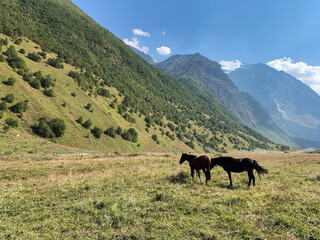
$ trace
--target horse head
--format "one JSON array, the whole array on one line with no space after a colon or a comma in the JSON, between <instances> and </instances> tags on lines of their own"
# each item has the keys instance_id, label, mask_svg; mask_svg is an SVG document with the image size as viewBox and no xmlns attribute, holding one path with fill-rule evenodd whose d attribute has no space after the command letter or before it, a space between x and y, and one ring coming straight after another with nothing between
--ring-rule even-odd
<instances>
[{"instance_id":1,"label":"horse head","mask_svg":"<svg viewBox=\"0 0 320 240\"><path fill-rule=\"evenodd\" d=\"M212 169L216 164L217 166L216 158L211 158L210 169Z\"/></svg>"},{"instance_id":2,"label":"horse head","mask_svg":"<svg viewBox=\"0 0 320 240\"><path fill-rule=\"evenodd\" d=\"M188 155L183 153L180 159L179 163L182 164L186 159L186 155Z\"/></svg>"}]
</instances>

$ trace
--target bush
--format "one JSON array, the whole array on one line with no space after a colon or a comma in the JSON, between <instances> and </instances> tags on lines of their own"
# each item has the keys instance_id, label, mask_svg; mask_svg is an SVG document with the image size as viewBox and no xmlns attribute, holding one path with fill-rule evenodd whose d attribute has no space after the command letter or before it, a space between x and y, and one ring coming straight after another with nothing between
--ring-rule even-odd
<instances>
[{"instance_id":1,"label":"bush","mask_svg":"<svg viewBox=\"0 0 320 240\"><path fill-rule=\"evenodd\" d=\"M76 97L77 95L74 91L73 93L72 91L71 96Z\"/></svg>"},{"instance_id":2,"label":"bush","mask_svg":"<svg viewBox=\"0 0 320 240\"><path fill-rule=\"evenodd\" d=\"M64 120L57 118L50 120L48 118L44 117L39 119L38 125L37 125L33 127L36 134L37 134L42 137L47 138L49 138L60 137L64 135L66 128L66 126Z\"/></svg>"},{"instance_id":3,"label":"bush","mask_svg":"<svg viewBox=\"0 0 320 240\"><path fill-rule=\"evenodd\" d=\"M5 58L1 53L0 56L0 62L5 62Z\"/></svg>"},{"instance_id":4,"label":"bush","mask_svg":"<svg viewBox=\"0 0 320 240\"><path fill-rule=\"evenodd\" d=\"M91 130L91 131L94 136L94 137L99 138L100 138L102 133L102 129L96 126Z\"/></svg>"},{"instance_id":5,"label":"bush","mask_svg":"<svg viewBox=\"0 0 320 240\"><path fill-rule=\"evenodd\" d=\"M14 86L14 85L16 81L16 79L12 77L9 77L11 78L7 78L9 79L5 82L4 83L9 86Z\"/></svg>"},{"instance_id":6,"label":"bush","mask_svg":"<svg viewBox=\"0 0 320 240\"><path fill-rule=\"evenodd\" d=\"M20 114L26 111L28 106L28 100L23 101L19 102L14 105L10 107L10 109L12 112Z\"/></svg>"},{"instance_id":7,"label":"bush","mask_svg":"<svg viewBox=\"0 0 320 240\"><path fill-rule=\"evenodd\" d=\"M77 123L82 124L83 124L83 117L81 115L76 121Z\"/></svg>"},{"instance_id":8,"label":"bush","mask_svg":"<svg viewBox=\"0 0 320 240\"><path fill-rule=\"evenodd\" d=\"M36 62L40 62L41 60L41 58L37 53L33 52L34 53L29 53L27 56L28 58Z\"/></svg>"},{"instance_id":9,"label":"bush","mask_svg":"<svg viewBox=\"0 0 320 240\"><path fill-rule=\"evenodd\" d=\"M126 141L137 142L138 140L138 134L135 129L131 128L126 131L124 131L122 135L121 135L123 139L128 140Z\"/></svg>"},{"instance_id":10,"label":"bush","mask_svg":"<svg viewBox=\"0 0 320 240\"><path fill-rule=\"evenodd\" d=\"M122 133L122 128L120 126L116 129L116 133L119 135L123 134Z\"/></svg>"},{"instance_id":11,"label":"bush","mask_svg":"<svg viewBox=\"0 0 320 240\"><path fill-rule=\"evenodd\" d=\"M3 99L8 103L13 103L15 99L14 95L13 94L10 94L6 95L7 96Z\"/></svg>"},{"instance_id":12,"label":"bush","mask_svg":"<svg viewBox=\"0 0 320 240\"><path fill-rule=\"evenodd\" d=\"M51 58L49 59L48 59L47 63L52 66L59 69L63 69L64 67L62 63L62 59L58 58L55 59Z\"/></svg>"},{"instance_id":13,"label":"bush","mask_svg":"<svg viewBox=\"0 0 320 240\"><path fill-rule=\"evenodd\" d=\"M18 51L22 54L25 54L25 49L22 48Z\"/></svg>"},{"instance_id":14,"label":"bush","mask_svg":"<svg viewBox=\"0 0 320 240\"><path fill-rule=\"evenodd\" d=\"M29 83L31 87L35 88L36 89L40 89L41 87L41 82L37 79L35 79Z\"/></svg>"},{"instance_id":15,"label":"bush","mask_svg":"<svg viewBox=\"0 0 320 240\"><path fill-rule=\"evenodd\" d=\"M63 100L62 106L65 107L66 107L67 103L64 101Z\"/></svg>"},{"instance_id":16,"label":"bush","mask_svg":"<svg viewBox=\"0 0 320 240\"><path fill-rule=\"evenodd\" d=\"M93 122L89 119L85 121L82 125L84 128L89 129L91 127L92 123Z\"/></svg>"},{"instance_id":17,"label":"bush","mask_svg":"<svg viewBox=\"0 0 320 240\"><path fill-rule=\"evenodd\" d=\"M158 138L156 134L154 134L153 136L152 134L152 139L157 142L158 140Z\"/></svg>"},{"instance_id":18,"label":"bush","mask_svg":"<svg viewBox=\"0 0 320 240\"><path fill-rule=\"evenodd\" d=\"M4 114L4 112L2 111L0 111L0 119L2 119Z\"/></svg>"},{"instance_id":19,"label":"bush","mask_svg":"<svg viewBox=\"0 0 320 240\"><path fill-rule=\"evenodd\" d=\"M85 106L84 107L85 109L90 110L92 108L92 104L90 103L89 103Z\"/></svg>"},{"instance_id":20,"label":"bush","mask_svg":"<svg viewBox=\"0 0 320 240\"><path fill-rule=\"evenodd\" d=\"M3 110L7 110L8 109L8 105L6 101L4 101L0 103L0 110L2 111Z\"/></svg>"},{"instance_id":21,"label":"bush","mask_svg":"<svg viewBox=\"0 0 320 240\"><path fill-rule=\"evenodd\" d=\"M54 91L51 87L51 89L45 89L44 91L44 95L45 95L49 97L54 97Z\"/></svg>"},{"instance_id":22,"label":"bush","mask_svg":"<svg viewBox=\"0 0 320 240\"><path fill-rule=\"evenodd\" d=\"M21 38L17 38L19 39L16 39L14 43L18 45L20 45L23 41L23 39Z\"/></svg>"},{"instance_id":23,"label":"bush","mask_svg":"<svg viewBox=\"0 0 320 240\"><path fill-rule=\"evenodd\" d=\"M42 56L43 59L46 59L47 55L47 53L45 52L38 52L39 55Z\"/></svg>"},{"instance_id":24,"label":"bush","mask_svg":"<svg viewBox=\"0 0 320 240\"><path fill-rule=\"evenodd\" d=\"M114 128L112 127L109 128L104 131L104 135L105 134L113 138L116 138L116 132Z\"/></svg>"},{"instance_id":25,"label":"bush","mask_svg":"<svg viewBox=\"0 0 320 240\"><path fill-rule=\"evenodd\" d=\"M42 77L40 77L41 86L44 88L48 88L54 85L54 83L55 79L54 79L49 75L45 77L40 76Z\"/></svg>"},{"instance_id":26,"label":"bush","mask_svg":"<svg viewBox=\"0 0 320 240\"><path fill-rule=\"evenodd\" d=\"M5 123L7 126L15 128L19 126L19 124L17 120L10 117L6 119L5 122Z\"/></svg>"},{"instance_id":27,"label":"bush","mask_svg":"<svg viewBox=\"0 0 320 240\"><path fill-rule=\"evenodd\" d=\"M97 94L105 97L109 97L110 96L110 92L106 89L102 88L98 88L97 90Z\"/></svg>"},{"instance_id":28,"label":"bush","mask_svg":"<svg viewBox=\"0 0 320 240\"><path fill-rule=\"evenodd\" d=\"M31 82L34 80L33 74L26 74L23 76L23 80L30 83Z\"/></svg>"}]
</instances>

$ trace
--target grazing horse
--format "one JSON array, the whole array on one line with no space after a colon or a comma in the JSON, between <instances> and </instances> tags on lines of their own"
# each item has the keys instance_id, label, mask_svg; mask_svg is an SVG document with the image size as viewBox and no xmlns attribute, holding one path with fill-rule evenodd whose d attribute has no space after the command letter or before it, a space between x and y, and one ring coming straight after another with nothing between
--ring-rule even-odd
<instances>
[{"instance_id":1,"label":"grazing horse","mask_svg":"<svg viewBox=\"0 0 320 240\"><path fill-rule=\"evenodd\" d=\"M268 170L258 165L257 161L247 158L237 159L230 157L219 157L215 158L211 158L211 164L210 169L211 169L216 165L218 165L222 167L228 174L230 182L230 188L232 185L231 172L240 172L247 171L248 173L249 180L248 187L250 186L251 182L252 179L253 181L253 186L255 186L255 177L253 173L254 168L258 173L260 179L260 174L264 174L268 173Z\"/></svg>"},{"instance_id":2,"label":"grazing horse","mask_svg":"<svg viewBox=\"0 0 320 240\"><path fill-rule=\"evenodd\" d=\"M202 182L200 176L200 170L202 169L206 177L206 183L207 185L207 181L211 179L210 172L210 160L207 156L203 155L198 157L194 155L184 154L183 153L180 160L180 164L187 160L189 163L191 170L191 175L194 181L194 170L196 170L200 181L202 185Z\"/></svg>"}]
</instances>

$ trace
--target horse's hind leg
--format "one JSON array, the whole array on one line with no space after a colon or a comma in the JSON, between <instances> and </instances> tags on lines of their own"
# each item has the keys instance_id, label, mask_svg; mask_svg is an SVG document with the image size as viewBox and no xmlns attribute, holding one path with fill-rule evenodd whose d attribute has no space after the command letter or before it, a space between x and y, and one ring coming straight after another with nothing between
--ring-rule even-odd
<instances>
[{"instance_id":1,"label":"horse's hind leg","mask_svg":"<svg viewBox=\"0 0 320 240\"><path fill-rule=\"evenodd\" d=\"M206 179L206 185L208 181L209 179L210 181L209 176L206 170L204 169L202 169L205 175Z\"/></svg>"},{"instance_id":2,"label":"horse's hind leg","mask_svg":"<svg viewBox=\"0 0 320 240\"><path fill-rule=\"evenodd\" d=\"M202 184L201 178L200 175L200 170L196 170L201 184Z\"/></svg>"},{"instance_id":3,"label":"horse's hind leg","mask_svg":"<svg viewBox=\"0 0 320 240\"><path fill-rule=\"evenodd\" d=\"M228 175L230 182L230 188L232 186L232 182L231 173L230 171L226 172L228 173Z\"/></svg>"},{"instance_id":4,"label":"horse's hind leg","mask_svg":"<svg viewBox=\"0 0 320 240\"><path fill-rule=\"evenodd\" d=\"M255 186L255 178L253 173L253 169L252 171L248 171L248 175L249 179L248 187L250 187L251 183L251 180L253 180L253 186Z\"/></svg>"}]
</instances>

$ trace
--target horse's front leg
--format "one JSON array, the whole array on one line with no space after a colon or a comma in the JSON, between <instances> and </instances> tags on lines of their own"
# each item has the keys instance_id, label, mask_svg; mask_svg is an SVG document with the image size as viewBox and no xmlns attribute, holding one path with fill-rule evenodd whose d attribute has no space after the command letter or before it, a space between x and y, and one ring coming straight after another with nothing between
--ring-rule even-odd
<instances>
[{"instance_id":1,"label":"horse's front leg","mask_svg":"<svg viewBox=\"0 0 320 240\"><path fill-rule=\"evenodd\" d=\"M232 186L232 182L231 173L230 171L227 171L230 183L230 188Z\"/></svg>"},{"instance_id":2,"label":"horse's front leg","mask_svg":"<svg viewBox=\"0 0 320 240\"><path fill-rule=\"evenodd\" d=\"M253 173L253 169L252 171L248 171L249 181L248 186L249 188L251 184L251 180L253 180L253 186L255 186L255 178Z\"/></svg>"},{"instance_id":3,"label":"horse's front leg","mask_svg":"<svg viewBox=\"0 0 320 240\"><path fill-rule=\"evenodd\" d=\"M191 175L194 183L194 168L191 168Z\"/></svg>"},{"instance_id":4,"label":"horse's front leg","mask_svg":"<svg viewBox=\"0 0 320 240\"><path fill-rule=\"evenodd\" d=\"M205 169L204 167L203 169L202 169L205 175L206 179L206 185L209 179L208 178L208 174L206 170Z\"/></svg>"}]
</instances>

